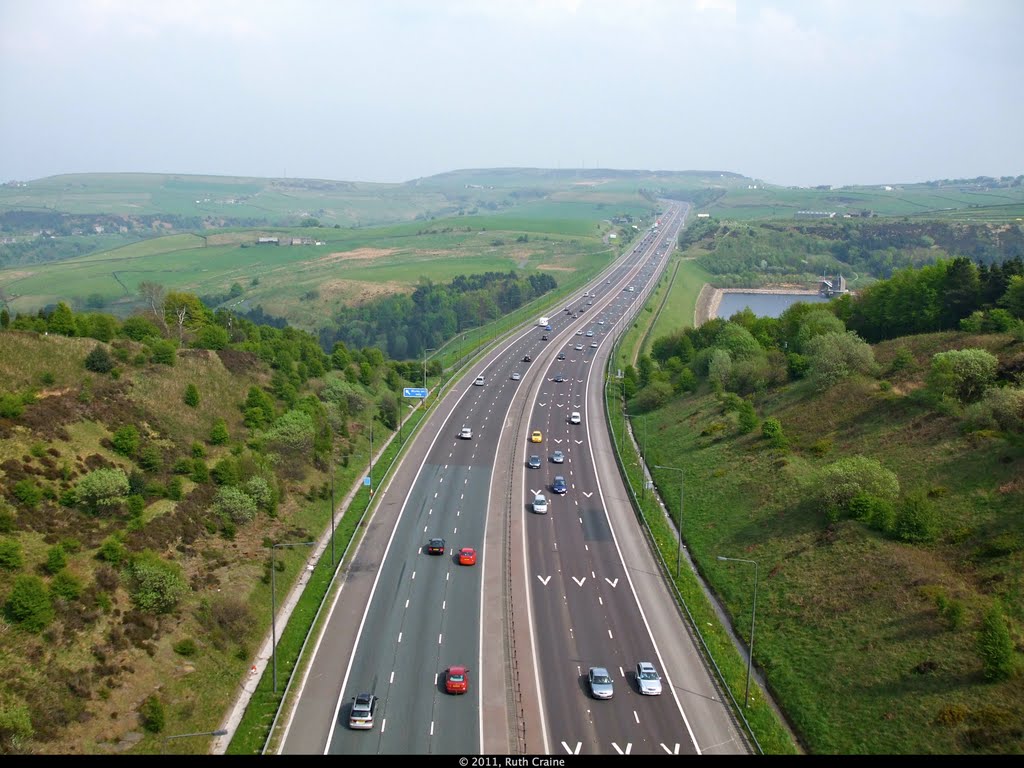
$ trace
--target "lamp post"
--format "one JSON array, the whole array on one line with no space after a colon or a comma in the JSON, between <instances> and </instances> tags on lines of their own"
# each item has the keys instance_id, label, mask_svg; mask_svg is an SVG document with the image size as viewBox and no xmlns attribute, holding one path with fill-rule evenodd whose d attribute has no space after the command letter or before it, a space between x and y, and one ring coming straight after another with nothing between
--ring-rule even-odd
<instances>
[{"instance_id":1,"label":"lamp post","mask_svg":"<svg viewBox=\"0 0 1024 768\"><path fill-rule=\"evenodd\" d=\"M645 497L646 473L645 465L646 455L646 451L647 429L646 425L647 419L647 414L633 414L625 413L624 415L632 419L639 417L643 419L643 435L641 461L642 478L641 495L641 503L642 505Z\"/></svg>"},{"instance_id":2,"label":"lamp post","mask_svg":"<svg viewBox=\"0 0 1024 768\"><path fill-rule=\"evenodd\" d=\"M748 651L748 659L745 694L745 706L749 707L749 688L753 648L756 611L756 603L758 579L758 565L756 561L745 559L717 556L718 561L728 561L739 562L753 565L755 572L750 635L750 639Z\"/></svg>"},{"instance_id":3,"label":"lamp post","mask_svg":"<svg viewBox=\"0 0 1024 768\"><path fill-rule=\"evenodd\" d=\"M277 677L276 644L277 640L276 627L276 568L275 549L282 548L316 545L316 541L306 541L308 542L284 543L272 544L270 548L272 553L271 572L271 592L272 614L272 653L273 675L273 692L277 694Z\"/></svg>"},{"instance_id":4,"label":"lamp post","mask_svg":"<svg viewBox=\"0 0 1024 768\"><path fill-rule=\"evenodd\" d=\"M436 347L429 349L424 349L423 368L423 388L426 388L426 370L427 352L432 353L437 351Z\"/></svg>"},{"instance_id":5,"label":"lamp post","mask_svg":"<svg viewBox=\"0 0 1024 768\"><path fill-rule=\"evenodd\" d=\"M677 516L677 531L678 537L677 558L676 579L678 579L680 574L681 552L681 519L683 510L684 496L684 476L682 468L664 466L658 465L654 465L655 468L676 471L680 473L680 503L679 512Z\"/></svg>"},{"instance_id":6,"label":"lamp post","mask_svg":"<svg viewBox=\"0 0 1024 768\"><path fill-rule=\"evenodd\" d=\"M199 732L180 734L164 737L163 742L164 749L166 747L166 743L172 740L190 737L207 736L218 736L216 737L227 735L228 730L224 729L219 729L213 731L203 732Z\"/></svg>"}]
</instances>

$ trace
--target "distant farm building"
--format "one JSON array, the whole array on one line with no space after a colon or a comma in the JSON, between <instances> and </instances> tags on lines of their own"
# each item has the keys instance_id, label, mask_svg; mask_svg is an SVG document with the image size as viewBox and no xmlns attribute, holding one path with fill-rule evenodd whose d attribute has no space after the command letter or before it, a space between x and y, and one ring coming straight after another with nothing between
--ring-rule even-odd
<instances>
[{"instance_id":1,"label":"distant farm building","mask_svg":"<svg viewBox=\"0 0 1024 768\"><path fill-rule=\"evenodd\" d=\"M795 212L795 218L802 219L814 219L833 218L837 215L835 211L818 211L803 210Z\"/></svg>"},{"instance_id":2,"label":"distant farm building","mask_svg":"<svg viewBox=\"0 0 1024 768\"><path fill-rule=\"evenodd\" d=\"M279 238L275 236L258 236L257 240L257 244L268 244L279 245Z\"/></svg>"},{"instance_id":3,"label":"distant farm building","mask_svg":"<svg viewBox=\"0 0 1024 768\"><path fill-rule=\"evenodd\" d=\"M710 218L710 213L698 213L696 218Z\"/></svg>"}]
</instances>

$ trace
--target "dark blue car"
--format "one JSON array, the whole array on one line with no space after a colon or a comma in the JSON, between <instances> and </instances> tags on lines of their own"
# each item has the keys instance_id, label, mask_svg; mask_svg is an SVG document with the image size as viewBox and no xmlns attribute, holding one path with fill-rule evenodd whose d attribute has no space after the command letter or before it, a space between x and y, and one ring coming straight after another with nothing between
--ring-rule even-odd
<instances>
[{"instance_id":1,"label":"dark blue car","mask_svg":"<svg viewBox=\"0 0 1024 768\"><path fill-rule=\"evenodd\" d=\"M552 492L559 494L564 494L567 492L567 488L565 480L563 476L555 476L552 486Z\"/></svg>"}]
</instances>

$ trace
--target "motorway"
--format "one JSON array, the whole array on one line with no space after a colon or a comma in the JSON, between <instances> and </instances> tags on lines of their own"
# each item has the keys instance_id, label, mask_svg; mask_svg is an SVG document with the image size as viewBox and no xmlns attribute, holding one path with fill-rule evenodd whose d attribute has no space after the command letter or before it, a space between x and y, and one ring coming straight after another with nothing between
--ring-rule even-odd
<instances>
[{"instance_id":1,"label":"motorway","mask_svg":"<svg viewBox=\"0 0 1024 768\"><path fill-rule=\"evenodd\" d=\"M537 326L520 330L485 356L438 405L388 485L378 491L378 506L349 567L300 685L300 696L286 716L279 751L286 754L575 753L744 753L748 751L654 565L618 475L603 418L603 367L615 334L642 304L674 244L687 207L671 203L660 225L586 289L592 295L572 300L573 313L551 311L549 341ZM379 697L374 730L347 729L351 698L364 690ZM663 675L664 695L641 698L629 672L638 660L653 661ZM591 664L608 667L615 682L615 697L601 702L588 697L586 673ZM470 667L469 693L458 697L444 693L444 672L452 663ZM529 502L542 489L552 504L547 515L532 514ZM478 549L477 566L459 566L455 553L465 545ZM447 548L443 557L426 554L427 539L445 537ZM563 497L549 491L554 474L565 475L569 488ZM525 468L530 453L543 456L540 469ZM566 453L564 465L547 461L556 448ZM533 429L544 431L541 445L527 442ZM473 428L472 440L457 437L463 425ZM573 410L583 413L581 425L567 423Z\"/></svg>"}]
</instances>

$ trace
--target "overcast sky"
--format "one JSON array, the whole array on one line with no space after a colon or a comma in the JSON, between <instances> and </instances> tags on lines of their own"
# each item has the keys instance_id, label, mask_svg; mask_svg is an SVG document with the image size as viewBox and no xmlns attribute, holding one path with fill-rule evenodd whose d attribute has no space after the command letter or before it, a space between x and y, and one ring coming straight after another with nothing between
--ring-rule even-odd
<instances>
[{"instance_id":1,"label":"overcast sky","mask_svg":"<svg viewBox=\"0 0 1024 768\"><path fill-rule=\"evenodd\" d=\"M309 0L0 0L0 180L29 180L59 173L133 171L398 182L461 168L514 167L729 170L781 185L905 182L1024 173L1024 3L1019 0Z\"/></svg>"}]
</instances>

